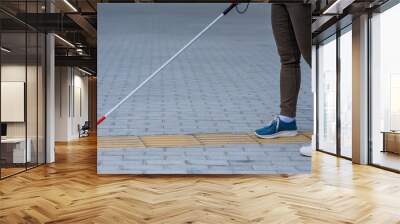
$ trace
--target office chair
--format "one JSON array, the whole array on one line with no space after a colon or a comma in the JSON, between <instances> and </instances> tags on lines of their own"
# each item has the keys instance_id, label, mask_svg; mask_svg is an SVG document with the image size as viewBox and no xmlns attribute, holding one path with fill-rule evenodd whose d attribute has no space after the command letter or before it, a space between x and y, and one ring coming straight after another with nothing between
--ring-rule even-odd
<instances>
[{"instance_id":1,"label":"office chair","mask_svg":"<svg viewBox=\"0 0 400 224\"><path fill-rule=\"evenodd\" d=\"M89 121L85 121L85 122L82 127L79 127L81 125L78 125L79 132L79 138L84 137L90 136L89 135L90 125Z\"/></svg>"}]
</instances>

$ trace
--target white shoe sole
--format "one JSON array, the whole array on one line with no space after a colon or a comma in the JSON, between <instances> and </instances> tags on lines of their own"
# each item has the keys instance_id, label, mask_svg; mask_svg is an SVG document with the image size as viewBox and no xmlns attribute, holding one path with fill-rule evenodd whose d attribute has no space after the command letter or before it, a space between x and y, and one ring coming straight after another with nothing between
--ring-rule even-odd
<instances>
[{"instance_id":1,"label":"white shoe sole","mask_svg":"<svg viewBox=\"0 0 400 224\"><path fill-rule=\"evenodd\" d=\"M255 135L260 138L266 139L270 139L282 137L292 137L297 135L299 133L296 131L283 131L276 133L272 135L258 135L255 131Z\"/></svg>"},{"instance_id":2,"label":"white shoe sole","mask_svg":"<svg viewBox=\"0 0 400 224\"><path fill-rule=\"evenodd\" d=\"M308 146L302 146L299 151L302 156L311 157L312 155L312 146L310 145L306 145Z\"/></svg>"}]
</instances>

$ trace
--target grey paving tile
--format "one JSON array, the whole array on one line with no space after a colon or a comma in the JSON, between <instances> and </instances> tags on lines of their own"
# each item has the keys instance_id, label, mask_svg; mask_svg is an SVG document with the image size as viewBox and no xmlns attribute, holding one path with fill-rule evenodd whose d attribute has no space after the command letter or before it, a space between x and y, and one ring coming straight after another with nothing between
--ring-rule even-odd
<instances>
[{"instance_id":1,"label":"grey paving tile","mask_svg":"<svg viewBox=\"0 0 400 224\"><path fill-rule=\"evenodd\" d=\"M173 159L166 159L164 160L146 160L145 163L149 165L185 165L185 160Z\"/></svg>"},{"instance_id":2,"label":"grey paving tile","mask_svg":"<svg viewBox=\"0 0 400 224\"><path fill-rule=\"evenodd\" d=\"M132 160L126 161L122 160L124 161L105 161L103 162L103 166L105 166L110 165L110 166L114 165L123 167L132 166L140 166L144 165L144 160Z\"/></svg>"},{"instance_id":3,"label":"grey paving tile","mask_svg":"<svg viewBox=\"0 0 400 224\"><path fill-rule=\"evenodd\" d=\"M98 170L98 172L97 173L101 175L102 174L106 175L107 174L129 174L136 175L134 174L139 175L144 174L144 171L140 170Z\"/></svg>"},{"instance_id":4,"label":"grey paving tile","mask_svg":"<svg viewBox=\"0 0 400 224\"><path fill-rule=\"evenodd\" d=\"M247 151L237 152L232 152L228 150L226 151L228 152L226 152L228 156L236 156L244 158L248 158L250 156L255 158L260 157L264 157L266 156L265 151L261 151L261 150L256 152L250 151L251 152Z\"/></svg>"},{"instance_id":5,"label":"grey paving tile","mask_svg":"<svg viewBox=\"0 0 400 224\"><path fill-rule=\"evenodd\" d=\"M192 165L216 165L214 166L221 165L229 165L227 160L223 160L209 159L205 159L191 158L193 159L187 160L187 164Z\"/></svg>"},{"instance_id":6,"label":"grey paving tile","mask_svg":"<svg viewBox=\"0 0 400 224\"><path fill-rule=\"evenodd\" d=\"M210 169L208 170L192 170L191 169L190 174L215 174L222 175L229 174L233 174L235 173L231 170L216 170Z\"/></svg>"},{"instance_id":7,"label":"grey paving tile","mask_svg":"<svg viewBox=\"0 0 400 224\"><path fill-rule=\"evenodd\" d=\"M147 170L142 173L147 174L158 174L163 175L163 174L167 175L176 174L187 174L189 173L185 170L179 170L167 169L164 169L160 170Z\"/></svg>"}]
</instances>

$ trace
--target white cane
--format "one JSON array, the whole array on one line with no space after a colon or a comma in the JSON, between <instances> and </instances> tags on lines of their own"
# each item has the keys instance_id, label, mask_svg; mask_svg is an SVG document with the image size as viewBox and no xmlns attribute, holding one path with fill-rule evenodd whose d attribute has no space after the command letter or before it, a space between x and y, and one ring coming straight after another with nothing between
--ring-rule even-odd
<instances>
[{"instance_id":1,"label":"white cane","mask_svg":"<svg viewBox=\"0 0 400 224\"><path fill-rule=\"evenodd\" d=\"M199 38L210 28L220 19L227 14L235 7L239 4L237 3L233 3L226 9L215 19L200 32L177 52L171 57L166 61L156 70L149 76L138 86L134 89L125 97L118 103L106 113L97 121L97 125L99 125L112 113L116 110L133 95L142 87L148 82L152 79L170 63L176 58L187 48L192 44Z\"/></svg>"}]
</instances>

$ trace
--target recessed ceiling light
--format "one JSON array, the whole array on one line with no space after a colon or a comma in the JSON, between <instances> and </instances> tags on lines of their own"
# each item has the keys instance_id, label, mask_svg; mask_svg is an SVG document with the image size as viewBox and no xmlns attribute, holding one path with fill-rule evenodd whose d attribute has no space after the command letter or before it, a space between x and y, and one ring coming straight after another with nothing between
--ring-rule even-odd
<instances>
[{"instance_id":1,"label":"recessed ceiling light","mask_svg":"<svg viewBox=\"0 0 400 224\"><path fill-rule=\"evenodd\" d=\"M11 52L12 51L4 47L1 47L1 51L8 53L9 53Z\"/></svg>"},{"instance_id":2,"label":"recessed ceiling light","mask_svg":"<svg viewBox=\"0 0 400 224\"><path fill-rule=\"evenodd\" d=\"M67 0L63 0L65 4L67 4L74 12L78 12L78 10Z\"/></svg>"},{"instance_id":3,"label":"recessed ceiling light","mask_svg":"<svg viewBox=\"0 0 400 224\"><path fill-rule=\"evenodd\" d=\"M85 70L78 67L78 70L84 73L84 74L88 74L86 75L92 76L92 73L89 72Z\"/></svg>"},{"instance_id":4,"label":"recessed ceiling light","mask_svg":"<svg viewBox=\"0 0 400 224\"><path fill-rule=\"evenodd\" d=\"M354 2L356 0L337 0L327 8L322 14L326 15L329 14L342 14L344 9L346 8Z\"/></svg>"},{"instance_id":5,"label":"recessed ceiling light","mask_svg":"<svg viewBox=\"0 0 400 224\"><path fill-rule=\"evenodd\" d=\"M75 48L75 45L68 41L62 37L56 34L53 35L63 42L73 48Z\"/></svg>"}]
</instances>

